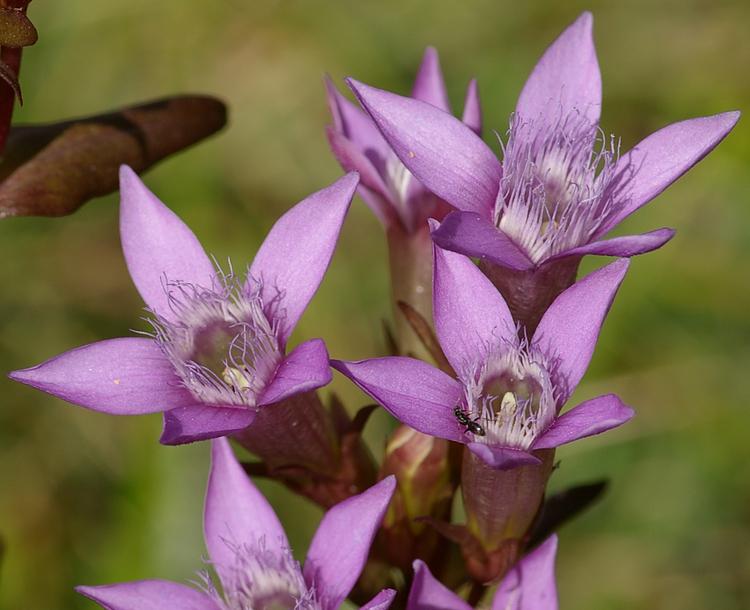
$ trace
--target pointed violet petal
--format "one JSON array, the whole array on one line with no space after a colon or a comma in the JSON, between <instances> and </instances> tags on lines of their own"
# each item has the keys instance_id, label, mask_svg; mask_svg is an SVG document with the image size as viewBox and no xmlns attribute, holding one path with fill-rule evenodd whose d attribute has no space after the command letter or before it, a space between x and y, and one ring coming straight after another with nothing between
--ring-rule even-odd
<instances>
[{"instance_id":1,"label":"pointed violet petal","mask_svg":"<svg viewBox=\"0 0 750 610\"><path fill-rule=\"evenodd\" d=\"M177 583L163 580L142 580L133 582L96 586L79 586L75 588L77 592L94 601L107 610L164 610L168 608L178 608L182 610L220 610L217 604L205 593Z\"/></svg>"},{"instance_id":2,"label":"pointed violet petal","mask_svg":"<svg viewBox=\"0 0 750 610\"><path fill-rule=\"evenodd\" d=\"M211 442L211 466L206 494L204 514L204 537L211 561L223 583L229 582L228 576L237 565L236 549L244 547L251 549L262 543L268 552L290 548L283 528L270 504L253 484L235 457L228 441L222 438Z\"/></svg>"},{"instance_id":3,"label":"pointed violet petal","mask_svg":"<svg viewBox=\"0 0 750 610\"><path fill-rule=\"evenodd\" d=\"M173 409L164 413L163 422L163 430L160 443L166 445L178 445L225 436L244 429L252 423L256 414L255 410L246 407L194 404Z\"/></svg>"},{"instance_id":4,"label":"pointed violet petal","mask_svg":"<svg viewBox=\"0 0 750 610\"><path fill-rule=\"evenodd\" d=\"M557 549L557 535L552 535L549 539L521 560L505 577L500 584L493 600L492 610L558 610L558 604L555 574L555 557Z\"/></svg>"},{"instance_id":5,"label":"pointed violet petal","mask_svg":"<svg viewBox=\"0 0 750 610\"><path fill-rule=\"evenodd\" d=\"M480 138L482 130L482 114L478 86L476 79L472 79L468 85L464 103L464 108L462 118L462 122L475 132Z\"/></svg>"},{"instance_id":6,"label":"pointed violet petal","mask_svg":"<svg viewBox=\"0 0 750 610\"><path fill-rule=\"evenodd\" d=\"M423 59L416 77L412 92L412 98L428 103L448 113L452 112L450 106L443 76L440 65L438 51L433 47L427 47L424 52Z\"/></svg>"},{"instance_id":7,"label":"pointed violet petal","mask_svg":"<svg viewBox=\"0 0 750 610\"><path fill-rule=\"evenodd\" d=\"M319 388L330 383L332 376L329 364L329 356L324 342L320 339L312 339L297 346L280 364L272 381L259 397L258 405L262 406L277 402L295 394Z\"/></svg>"},{"instance_id":8,"label":"pointed violet petal","mask_svg":"<svg viewBox=\"0 0 750 610\"><path fill-rule=\"evenodd\" d=\"M325 83L328 103L334 122L334 128L350 141L372 162L374 167L380 172L384 170L385 160L390 152L390 148L377 127L368 114L341 94L329 78L326 78Z\"/></svg>"},{"instance_id":9,"label":"pointed violet petal","mask_svg":"<svg viewBox=\"0 0 750 610\"><path fill-rule=\"evenodd\" d=\"M631 419L634 415L634 410L626 405L615 394L608 394L584 402L560 416L551 425L532 445L532 450L552 448L583 438L601 433L621 425Z\"/></svg>"},{"instance_id":10,"label":"pointed violet petal","mask_svg":"<svg viewBox=\"0 0 750 610\"><path fill-rule=\"evenodd\" d=\"M532 338L532 345L544 354L550 367L554 384L557 391L558 404L564 404L579 382L588 367L602 324L628 268L629 259L618 260L590 274L574 284L555 299L543 316Z\"/></svg>"},{"instance_id":11,"label":"pointed violet petal","mask_svg":"<svg viewBox=\"0 0 750 610\"><path fill-rule=\"evenodd\" d=\"M331 366L349 378L361 389L379 403L400 421L423 433L459 442L466 442L463 430L454 417L453 410L462 394L461 384L433 366L415 359L403 357L387 357L354 362L331 360Z\"/></svg>"},{"instance_id":12,"label":"pointed violet petal","mask_svg":"<svg viewBox=\"0 0 750 610\"><path fill-rule=\"evenodd\" d=\"M514 321L506 303L496 288L470 259L465 256L444 250L434 244L433 289L433 313L437 337L450 364L460 377L467 369L474 370L477 364L484 362L488 353L494 349L509 342L517 343L517 336Z\"/></svg>"},{"instance_id":13,"label":"pointed violet petal","mask_svg":"<svg viewBox=\"0 0 750 610\"><path fill-rule=\"evenodd\" d=\"M739 119L740 113L735 111L678 122L663 128L647 137L619 159L614 170L615 198L624 204L599 231L604 234L628 216L657 196L704 157L726 137Z\"/></svg>"},{"instance_id":14,"label":"pointed violet petal","mask_svg":"<svg viewBox=\"0 0 750 610\"><path fill-rule=\"evenodd\" d=\"M396 595L396 591L392 589L384 589L376 595L369 601L360 608L360 610L388 610L392 602Z\"/></svg>"},{"instance_id":15,"label":"pointed violet petal","mask_svg":"<svg viewBox=\"0 0 750 610\"><path fill-rule=\"evenodd\" d=\"M349 173L330 186L311 195L285 213L274 225L260 248L250 268L249 275L253 280L261 282L263 302L270 311L269 318L278 322L280 340L285 343L312 297L318 288L332 257L342 225L358 183L358 173Z\"/></svg>"},{"instance_id":16,"label":"pointed violet petal","mask_svg":"<svg viewBox=\"0 0 750 610\"><path fill-rule=\"evenodd\" d=\"M432 233L433 241L442 248L487 261L491 263L516 270L526 270L533 269L535 265L527 256L508 236L479 214L468 212L455 211L448 214L437 229Z\"/></svg>"},{"instance_id":17,"label":"pointed violet petal","mask_svg":"<svg viewBox=\"0 0 750 610\"><path fill-rule=\"evenodd\" d=\"M378 171L367 156L350 140L333 128L329 126L326 131L330 147L337 160L345 171L357 171L360 175L360 186L365 186L376 192L385 201L390 200L390 194ZM374 211L378 216L385 216L384 210L376 209ZM383 204L378 205L379 209Z\"/></svg>"},{"instance_id":18,"label":"pointed violet petal","mask_svg":"<svg viewBox=\"0 0 750 610\"><path fill-rule=\"evenodd\" d=\"M207 288L212 288L215 277L215 270L199 241L183 221L154 195L128 165L120 168L120 190L121 194L120 217L121 240L126 264L137 289L147 306L161 317L170 320L174 317L169 304L165 282L179 281L198 285Z\"/></svg>"},{"instance_id":19,"label":"pointed violet petal","mask_svg":"<svg viewBox=\"0 0 750 610\"><path fill-rule=\"evenodd\" d=\"M407 602L407 610L472 610L472 607L456 594L441 583L434 577L425 563L420 560L413 561L414 575Z\"/></svg>"},{"instance_id":20,"label":"pointed violet petal","mask_svg":"<svg viewBox=\"0 0 750 610\"><path fill-rule=\"evenodd\" d=\"M362 572L375 534L378 529L394 491L396 482L392 474L361 494L351 497L328 510L322 520L309 547L303 573L308 586L314 587L323 610L336 610L350 592Z\"/></svg>"},{"instance_id":21,"label":"pointed violet petal","mask_svg":"<svg viewBox=\"0 0 750 610\"><path fill-rule=\"evenodd\" d=\"M563 252L550 258L546 262L557 260L571 256L598 255L624 257L629 257L656 250L672 239L675 234L675 230L668 228L662 228L643 234L617 237L605 240L597 241Z\"/></svg>"},{"instance_id":22,"label":"pointed violet petal","mask_svg":"<svg viewBox=\"0 0 750 610\"><path fill-rule=\"evenodd\" d=\"M541 460L530 453L517 449L491 446L483 443L472 442L468 444L468 448L488 466L491 468L499 470L507 470L515 468L519 466L540 464Z\"/></svg>"},{"instance_id":23,"label":"pointed violet petal","mask_svg":"<svg viewBox=\"0 0 750 610\"><path fill-rule=\"evenodd\" d=\"M602 89L600 72L593 40L592 30L593 18L590 12L585 12L562 33L545 52L533 70L522 91L517 102L516 111L521 118L536 122L541 119L544 124L549 125L564 119L574 112L580 113L594 123L598 123L600 114Z\"/></svg>"},{"instance_id":24,"label":"pointed violet petal","mask_svg":"<svg viewBox=\"0 0 750 610\"><path fill-rule=\"evenodd\" d=\"M150 339L132 337L100 341L71 350L34 367L11 372L10 378L77 405L97 411L118 415L136 415L162 411L186 404L191 404L196 401L180 383L171 364L154 341Z\"/></svg>"},{"instance_id":25,"label":"pointed violet petal","mask_svg":"<svg viewBox=\"0 0 750 610\"><path fill-rule=\"evenodd\" d=\"M429 104L383 91L347 78L348 83L363 106L369 113L394 151L404 164L425 187L456 208L479 213L489 218L495 203L501 176L501 166L494 153L472 130L450 114L442 111Z\"/></svg>"}]
</instances>

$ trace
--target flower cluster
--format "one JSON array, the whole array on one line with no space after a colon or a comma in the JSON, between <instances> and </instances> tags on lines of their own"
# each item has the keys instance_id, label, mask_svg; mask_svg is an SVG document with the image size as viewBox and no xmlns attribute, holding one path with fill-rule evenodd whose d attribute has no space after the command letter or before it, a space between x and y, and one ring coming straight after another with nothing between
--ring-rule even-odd
<instances>
[{"instance_id":1,"label":"flower cluster","mask_svg":"<svg viewBox=\"0 0 750 610\"><path fill-rule=\"evenodd\" d=\"M545 51L521 92L499 158L481 138L481 114L476 81L469 82L461 121L452 115L436 51L428 47L409 98L347 79L361 109L325 81L333 123L327 132L331 150L348 174L290 209L274 225L243 278L217 269L191 231L125 166L121 172L120 234L127 267L146 305L150 329L138 337L110 339L75 349L37 366L11 373L11 378L88 409L123 415L164 413L163 445L212 439L212 460L203 523L211 565L195 588L158 580L78 589L108 610L174 607L209 610L335 610L347 597L369 609L387 609L399 589L409 610L468 609L483 601L487 585L498 585L491 602L493 610L556 610L554 567L558 536L545 529L543 505L556 447L624 425L635 413L616 394L606 394L567 406L593 356L601 327L629 268L629 257L662 247L675 233L669 227L633 236L607 237L620 222L651 200L714 148L739 120L735 111L666 126L621 155L619 141L600 129L601 81L592 35L592 16L585 12ZM358 192L383 224L388 240L396 321L392 355L354 360L330 359L322 339L312 338L288 350L289 337L324 277L354 193ZM272 477L327 509L302 568L293 558L283 528L246 473ZM378 465L361 436L372 406L351 416L335 395L325 402L318 391L331 381L333 367L400 421ZM613 256L617 259L578 280L579 261L586 254ZM254 454L259 461L239 464L226 436ZM460 489L466 514L465 524L455 522L451 506ZM467 600L453 592L469 584Z\"/></svg>"}]
</instances>

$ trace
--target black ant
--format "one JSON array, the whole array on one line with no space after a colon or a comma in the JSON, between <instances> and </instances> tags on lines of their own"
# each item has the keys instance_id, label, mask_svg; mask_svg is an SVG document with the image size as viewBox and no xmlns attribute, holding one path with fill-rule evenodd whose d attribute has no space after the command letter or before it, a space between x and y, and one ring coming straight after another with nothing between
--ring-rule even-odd
<instances>
[{"instance_id":1,"label":"black ant","mask_svg":"<svg viewBox=\"0 0 750 610\"><path fill-rule=\"evenodd\" d=\"M479 417L470 420L469 414L462 410L460 406L456 406L453 411L455 417L460 425L465 426L467 431L479 436L485 436L486 433L484 429L478 422Z\"/></svg>"}]
</instances>

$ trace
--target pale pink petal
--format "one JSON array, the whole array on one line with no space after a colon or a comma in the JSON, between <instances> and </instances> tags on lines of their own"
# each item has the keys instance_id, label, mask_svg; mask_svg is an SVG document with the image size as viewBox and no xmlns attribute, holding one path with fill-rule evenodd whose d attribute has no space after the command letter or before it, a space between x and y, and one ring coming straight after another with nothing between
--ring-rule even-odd
<instances>
[{"instance_id":1,"label":"pale pink petal","mask_svg":"<svg viewBox=\"0 0 750 610\"><path fill-rule=\"evenodd\" d=\"M95 586L79 586L75 588L77 592L94 601L107 610L170 610L179 608L179 610L220 610L216 602L205 593L178 583L162 580L142 580L132 582Z\"/></svg>"},{"instance_id":2,"label":"pale pink petal","mask_svg":"<svg viewBox=\"0 0 750 610\"><path fill-rule=\"evenodd\" d=\"M143 300L150 309L167 320L174 320L174 315L169 304L167 282L184 282L211 289L216 276L214 267L197 238L178 216L162 203L143 183L131 168L123 165L120 170L120 229L122 246L128 270Z\"/></svg>"},{"instance_id":3,"label":"pale pink petal","mask_svg":"<svg viewBox=\"0 0 750 610\"><path fill-rule=\"evenodd\" d=\"M443 76L441 69L437 50L433 47L427 47L424 53L423 59L416 77L412 92L413 98L430 104L446 112L451 112L450 105Z\"/></svg>"},{"instance_id":4,"label":"pale pink petal","mask_svg":"<svg viewBox=\"0 0 750 610\"><path fill-rule=\"evenodd\" d=\"M574 284L555 299L543 316L532 338L532 346L540 350L547 358L557 392L556 396L560 405L564 404L579 382L587 368L594 350L601 326L630 264L627 258L618 260L588 275Z\"/></svg>"},{"instance_id":5,"label":"pale pink petal","mask_svg":"<svg viewBox=\"0 0 750 610\"><path fill-rule=\"evenodd\" d=\"M461 376L462 372L474 368L485 360L489 352L509 343L516 344L517 336L514 321L506 303L496 288L469 258L434 246L433 287L433 312L437 336L446 356L454 370Z\"/></svg>"},{"instance_id":6,"label":"pale pink petal","mask_svg":"<svg viewBox=\"0 0 750 610\"><path fill-rule=\"evenodd\" d=\"M131 337L106 340L73 349L32 368L15 371L9 374L10 378L77 405L97 411L118 415L136 415L164 411L183 405L195 403L195 399L181 384L171 364L156 343L152 339Z\"/></svg>"},{"instance_id":7,"label":"pale pink petal","mask_svg":"<svg viewBox=\"0 0 750 610\"><path fill-rule=\"evenodd\" d=\"M321 522L309 547L303 573L308 586L314 587L323 610L336 610L348 595L361 574L368 556L373 539L379 527L396 486L395 476L390 475L361 494L353 496L328 510Z\"/></svg>"},{"instance_id":8,"label":"pale pink petal","mask_svg":"<svg viewBox=\"0 0 750 610\"><path fill-rule=\"evenodd\" d=\"M440 582L434 577L425 563L420 560L413 561L414 575L407 603L407 610L472 610L471 606L455 593Z\"/></svg>"},{"instance_id":9,"label":"pale pink petal","mask_svg":"<svg viewBox=\"0 0 750 610\"><path fill-rule=\"evenodd\" d=\"M462 118L462 122L474 131L477 135L481 137L482 129L482 113L478 87L476 79L472 79L468 85L464 103L464 108Z\"/></svg>"},{"instance_id":10,"label":"pale pink petal","mask_svg":"<svg viewBox=\"0 0 750 610\"><path fill-rule=\"evenodd\" d=\"M283 528L270 504L253 484L237 460L228 441L222 437L211 442L211 467L206 495L204 514L204 532L206 544L212 562L223 582L229 582L227 576L236 565L236 548L256 548L262 543L269 552L290 548Z\"/></svg>"},{"instance_id":11,"label":"pale pink petal","mask_svg":"<svg viewBox=\"0 0 750 610\"><path fill-rule=\"evenodd\" d=\"M552 44L545 52L533 70L519 97L516 110L522 120L541 121L540 127L553 125L576 112L586 117L593 123L598 123L601 107L602 83L592 34L593 18L590 12L583 12Z\"/></svg>"},{"instance_id":12,"label":"pale pink petal","mask_svg":"<svg viewBox=\"0 0 750 610\"><path fill-rule=\"evenodd\" d=\"M332 258L339 234L359 180L358 174L351 173L341 178L332 185L311 195L284 214L274 225L259 250L250 268L248 281L261 281L263 302L270 319L278 324L280 340L284 345L319 286Z\"/></svg>"},{"instance_id":13,"label":"pale pink petal","mask_svg":"<svg viewBox=\"0 0 750 610\"><path fill-rule=\"evenodd\" d=\"M557 535L552 535L549 539L521 560L505 577L500 584L493 600L492 610L558 610L558 603L555 574L555 558L557 547Z\"/></svg>"},{"instance_id":14,"label":"pale pink petal","mask_svg":"<svg viewBox=\"0 0 750 610\"><path fill-rule=\"evenodd\" d=\"M354 362L331 360L331 366L349 378L361 389L389 411L396 418L422 433L464 443L466 438L452 411L463 393L461 384L435 367L416 359L401 357L386 357Z\"/></svg>"},{"instance_id":15,"label":"pale pink petal","mask_svg":"<svg viewBox=\"0 0 750 610\"><path fill-rule=\"evenodd\" d=\"M297 346L280 364L270 385L263 391L258 400L259 406L272 404L299 393L316 389L324 386L331 382L332 375L329 364L329 356L324 342L320 339L312 339Z\"/></svg>"},{"instance_id":16,"label":"pale pink petal","mask_svg":"<svg viewBox=\"0 0 750 610\"><path fill-rule=\"evenodd\" d=\"M479 213L489 218L499 189L501 174L501 166L492 150L468 127L451 115L429 104L410 98L400 96L348 79L348 83L380 129L386 140L403 163L425 187L456 208Z\"/></svg>"},{"instance_id":17,"label":"pale pink petal","mask_svg":"<svg viewBox=\"0 0 750 610\"><path fill-rule=\"evenodd\" d=\"M165 445L177 445L226 436L246 428L255 420L256 411L247 407L196 404L176 408L164 413L163 422L163 431L159 442Z\"/></svg>"},{"instance_id":18,"label":"pale pink petal","mask_svg":"<svg viewBox=\"0 0 750 610\"><path fill-rule=\"evenodd\" d=\"M558 417L553 423L532 445L533 450L552 448L583 438L596 435L619 426L628 421L634 416L634 411L626 405L615 394L608 394L584 402Z\"/></svg>"},{"instance_id":19,"label":"pale pink petal","mask_svg":"<svg viewBox=\"0 0 750 610\"><path fill-rule=\"evenodd\" d=\"M619 159L614 171L615 197L624 203L599 231L602 236L628 216L658 195L703 158L725 138L739 120L740 113L735 111L687 120L667 126L647 137Z\"/></svg>"}]
</instances>

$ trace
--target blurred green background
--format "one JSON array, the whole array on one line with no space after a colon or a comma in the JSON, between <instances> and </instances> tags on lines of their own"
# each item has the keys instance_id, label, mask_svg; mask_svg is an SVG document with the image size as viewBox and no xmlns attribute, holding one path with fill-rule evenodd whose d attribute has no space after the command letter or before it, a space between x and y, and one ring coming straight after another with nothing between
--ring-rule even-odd
<instances>
[{"instance_id":1,"label":"blurred green background","mask_svg":"<svg viewBox=\"0 0 750 610\"><path fill-rule=\"evenodd\" d=\"M603 128L621 136L624 149L667 122L749 106L750 4L740 1L611 2L399 1L360 2L131 0L101 1L32 2L29 13L41 33L39 43L25 52L22 78L26 103L17 121L51 122L177 92L207 92L224 98L231 107L230 127L219 136L161 164L146 176L146 183L192 226L208 251L240 268L249 262L273 220L289 206L341 175L322 134L328 119L321 80L326 71L338 81L347 75L399 92L408 92L425 44L438 46L453 103L459 107L468 78L479 78L487 130L503 130L526 76L548 43L585 7L595 12L595 35L604 81ZM611 313L578 399L616 390L639 414L622 430L563 449L553 489L599 477L613 478L607 500L562 532L558 569L562 609L735 610L750 608L750 285L750 134L747 116L719 148L655 202L627 221L621 232L675 226L678 236L662 250L636 259ZM73 593L72 586L157 577L188 581L202 565L201 515L209 446L160 447L160 417L117 418L78 409L1 377L0 388L0 531L7 548L0 574L0 607L10 610L87 609L95 605ZM88 204L74 216L58 219L11 219L0 222L0 371L29 366L80 344L143 329L141 303L125 269L119 244L115 195ZM335 357L356 358L383 353L379 321L390 314L383 230L359 200L353 208L329 273L297 331L296 341L322 335ZM264 485L302 556L320 513L272 484ZM333 383L353 409L367 400L338 376ZM390 423L381 412L368 437L378 452Z\"/></svg>"}]
</instances>

